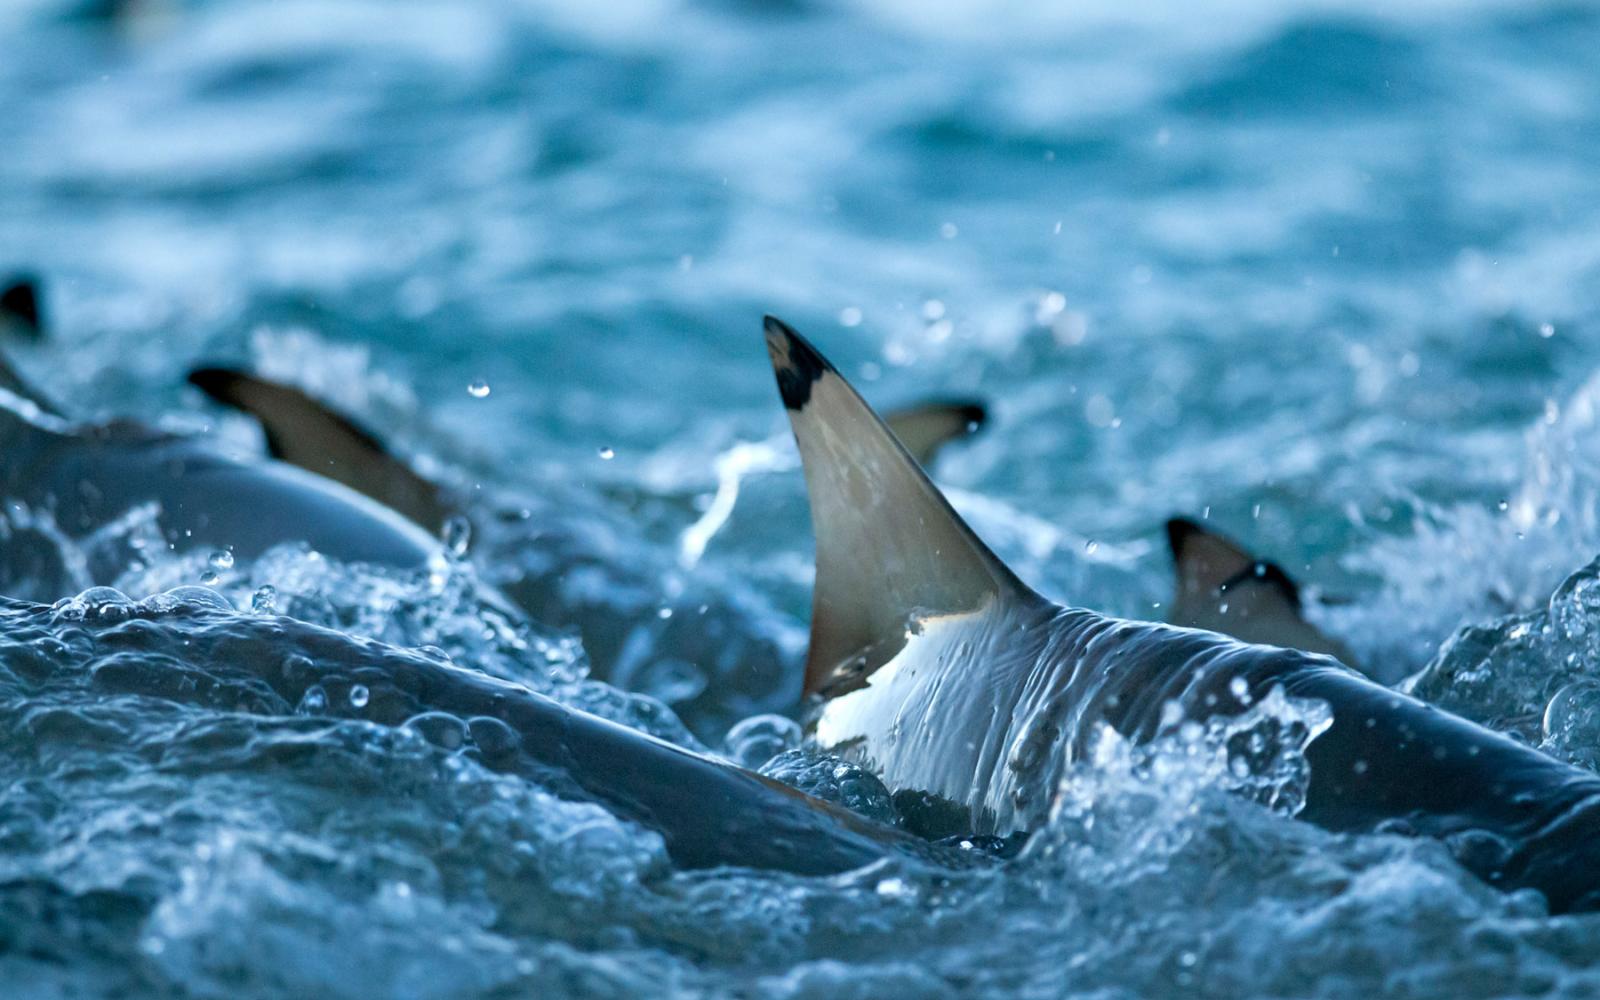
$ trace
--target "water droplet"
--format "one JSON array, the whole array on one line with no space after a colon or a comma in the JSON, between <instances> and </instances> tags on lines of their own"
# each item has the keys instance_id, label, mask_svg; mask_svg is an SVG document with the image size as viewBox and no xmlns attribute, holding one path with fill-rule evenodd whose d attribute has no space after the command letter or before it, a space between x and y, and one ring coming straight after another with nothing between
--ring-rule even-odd
<instances>
[{"instance_id":1,"label":"water droplet","mask_svg":"<svg viewBox=\"0 0 1600 1000\"><path fill-rule=\"evenodd\" d=\"M475 398L481 399L489 396L491 392L491 388L486 381L480 379L470 382L467 388L468 393Z\"/></svg>"},{"instance_id":2,"label":"water droplet","mask_svg":"<svg viewBox=\"0 0 1600 1000\"><path fill-rule=\"evenodd\" d=\"M199 581L203 586L214 586L218 584L220 580L220 575L209 569L200 574Z\"/></svg>"},{"instance_id":3,"label":"water droplet","mask_svg":"<svg viewBox=\"0 0 1600 1000\"><path fill-rule=\"evenodd\" d=\"M327 705L327 698L326 693L320 685L314 685L305 691L296 709L296 713L302 715L313 715L325 712Z\"/></svg>"},{"instance_id":4,"label":"water droplet","mask_svg":"<svg viewBox=\"0 0 1600 1000\"><path fill-rule=\"evenodd\" d=\"M428 742L448 750L454 751L464 746L470 737L468 726L462 719L450 714L436 711L423 713L413 717L404 723L403 728L415 732Z\"/></svg>"},{"instance_id":5,"label":"water droplet","mask_svg":"<svg viewBox=\"0 0 1600 1000\"><path fill-rule=\"evenodd\" d=\"M843 327L851 328L859 326L863 320L863 313L861 309L852 306L842 309L837 317L839 322Z\"/></svg>"},{"instance_id":6,"label":"water droplet","mask_svg":"<svg viewBox=\"0 0 1600 1000\"><path fill-rule=\"evenodd\" d=\"M223 571L233 568L235 561L232 552L226 549L214 551L208 558L208 563L214 570Z\"/></svg>"},{"instance_id":7,"label":"water droplet","mask_svg":"<svg viewBox=\"0 0 1600 1000\"><path fill-rule=\"evenodd\" d=\"M352 686L349 692L348 697L351 706L357 709L363 708L369 703L370 697L370 691L365 685L357 684Z\"/></svg>"},{"instance_id":8,"label":"water droplet","mask_svg":"<svg viewBox=\"0 0 1600 1000\"><path fill-rule=\"evenodd\" d=\"M904 880L897 878L889 878L880 881L876 887L877 894L884 897L903 897L910 894L910 889Z\"/></svg>"},{"instance_id":9,"label":"water droplet","mask_svg":"<svg viewBox=\"0 0 1600 1000\"><path fill-rule=\"evenodd\" d=\"M1541 338L1549 339L1553 337L1556 331L1554 325L1548 321L1540 325L1538 331Z\"/></svg>"},{"instance_id":10,"label":"water droplet","mask_svg":"<svg viewBox=\"0 0 1600 1000\"><path fill-rule=\"evenodd\" d=\"M1246 705L1250 704L1249 685L1243 677L1235 677L1230 680L1229 686L1230 691L1239 702Z\"/></svg>"},{"instance_id":11,"label":"water droplet","mask_svg":"<svg viewBox=\"0 0 1600 1000\"><path fill-rule=\"evenodd\" d=\"M259 614L273 614L276 609L276 589L270 585L263 585L252 596L252 610Z\"/></svg>"},{"instance_id":12,"label":"water droplet","mask_svg":"<svg viewBox=\"0 0 1600 1000\"><path fill-rule=\"evenodd\" d=\"M940 227L940 236L946 240L954 240L960 232L958 228L953 222L945 222Z\"/></svg>"},{"instance_id":13,"label":"water droplet","mask_svg":"<svg viewBox=\"0 0 1600 1000\"><path fill-rule=\"evenodd\" d=\"M452 515L446 519L441 529L441 539L446 550L451 557L459 559L465 556L471 544L472 528L470 520L462 515Z\"/></svg>"},{"instance_id":14,"label":"water droplet","mask_svg":"<svg viewBox=\"0 0 1600 1000\"><path fill-rule=\"evenodd\" d=\"M601 446L598 451L598 455L602 460L609 461L615 458L616 453L614 449L608 446Z\"/></svg>"},{"instance_id":15,"label":"water droplet","mask_svg":"<svg viewBox=\"0 0 1600 1000\"><path fill-rule=\"evenodd\" d=\"M1184 713L1182 707L1175 701L1170 700L1163 704L1160 719L1160 726L1162 730L1171 730L1184 720Z\"/></svg>"},{"instance_id":16,"label":"water droplet","mask_svg":"<svg viewBox=\"0 0 1600 1000\"><path fill-rule=\"evenodd\" d=\"M1085 543L1085 553L1088 555L1094 555L1097 551L1099 546L1098 541L1090 540Z\"/></svg>"},{"instance_id":17,"label":"water droplet","mask_svg":"<svg viewBox=\"0 0 1600 1000\"><path fill-rule=\"evenodd\" d=\"M728 732L724 743L726 756L749 769L757 769L780 753L798 746L803 739L799 725L787 717L776 715L758 715L746 719L737 724Z\"/></svg>"},{"instance_id":18,"label":"water droplet","mask_svg":"<svg viewBox=\"0 0 1600 1000\"><path fill-rule=\"evenodd\" d=\"M662 620L670 619L673 615L673 609L669 607L663 607L657 610L657 617Z\"/></svg>"}]
</instances>

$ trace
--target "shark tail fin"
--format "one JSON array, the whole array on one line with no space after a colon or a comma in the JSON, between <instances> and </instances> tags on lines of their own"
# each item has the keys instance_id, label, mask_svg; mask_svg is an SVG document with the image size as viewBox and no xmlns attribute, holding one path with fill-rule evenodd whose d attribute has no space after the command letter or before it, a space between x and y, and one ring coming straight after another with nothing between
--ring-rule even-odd
<instances>
[{"instance_id":1,"label":"shark tail fin","mask_svg":"<svg viewBox=\"0 0 1600 1000\"><path fill-rule=\"evenodd\" d=\"M987 411L983 404L972 400L931 402L885 414L884 421L916 461L925 466L931 463L945 445L976 433L987 420Z\"/></svg>"},{"instance_id":2,"label":"shark tail fin","mask_svg":"<svg viewBox=\"0 0 1600 1000\"><path fill-rule=\"evenodd\" d=\"M41 313L38 281L31 277L20 277L12 280L0 289L0 328L32 340L44 339L44 325Z\"/></svg>"},{"instance_id":3,"label":"shark tail fin","mask_svg":"<svg viewBox=\"0 0 1600 1000\"><path fill-rule=\"evenodd\" d=\"M807 694L835 692L894 658L920 619L978 612L999 603L1034 603L1043 601L1008 569L967 526L889 429L828 361L790 327L769 316L764 322L768 350L803 462L817 546L811 637L804 687Z\"/></svg>"},{"instance_id":4,"label":"shark tail fin","mask_svg":"<svg viewBox=\"0 0 1600 1000\"><path fill-rule=\"evenodd\" d=\"M202 367L189 372L188 381L218 402L253 416L261 425L272 457L338 482L372 498L430 530L438 530L448 513L436 487L391 453L376 435L296 388L227 367Z\"/></svg>"}]
</instances>

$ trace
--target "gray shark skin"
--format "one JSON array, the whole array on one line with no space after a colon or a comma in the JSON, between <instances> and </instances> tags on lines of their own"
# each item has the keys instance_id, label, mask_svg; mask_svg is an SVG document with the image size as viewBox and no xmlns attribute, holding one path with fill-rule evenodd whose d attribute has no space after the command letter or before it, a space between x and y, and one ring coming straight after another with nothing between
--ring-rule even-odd
<instances>
[{"instance_id":1,"label":"gray shark skin","mask_svg":"<svg viewBox=\"0 0 1600 1000\"><path fill-rule=\"evenodd\" d=\"M57 417L15 392L0 392L0 495L35 512L47 512L68 537L86 536L133 510L153 505L161 537L174 549L226 549L246 559L284 542L303 541L325 555L343 561L403 568L421 567L441 551L436 540L410 522L356 492L281 463L236 460L199 438L162 433L130 422L79 424ZM112 565L102 570L109 577L122 568Z\"/></svg>"},{"instance_id":2,"label":"gray shark skin","mask_svg":"<svg viewBox=\"0 0 1600 1000\"><path fill-rule=\"evenodd\" d=\"M1372 682L1331 657L1244 643L1211 632L1116 619L1050 602L1026 587L971 532L866 404L820 354L784 323L767 318L767 347L802 455L817 542L817 571L806 691L818 700L811 731L820 746L851 757L878 774L900 802L937 800L979 834L1035 830L1047 817L1052 792L1069 763L1082 759L1102 722L1133 741L1148 741L1187 720L1237 714L1278 687L1291 697L1322 700L1332 711L1332 724L1308 745L1310 781L1302 818L1335 831L1398 830L1443 839L1462 865L1496 887L1538 889L1555 912L1600 908L1600 777Z\"/></svg>"},{"instance_id":3,"label":"gray shark skin","mask_svg":"<svg viewBox=\"0 0 1600 1000\"><path fill-rule=\"evenodd\" d=\"M0 618L9 637L27 640L71 632L74 640L40 645L52 652L23 663L35 692L59 685L88 686L107 695L136 695L261 715L289 715L314 686L326 693L314 714L399 726L423 713L446 713L459 721L466 751L494 770L523 775L564 798L597 803L616 815L660 834L670 860L680 868L740 867L816 876L844 873L893 857L966 867L984 862L980 854L935 846L720 759L694 752L567 706L531 689L408 651L358 639L290 618L240 614L217 606L217 596L199 588L184 588L135 604L108 588L84 594L67 609L0 598ZM368 689L357 704L349 696L355 684Z\"/></svg>"}]
</instances>

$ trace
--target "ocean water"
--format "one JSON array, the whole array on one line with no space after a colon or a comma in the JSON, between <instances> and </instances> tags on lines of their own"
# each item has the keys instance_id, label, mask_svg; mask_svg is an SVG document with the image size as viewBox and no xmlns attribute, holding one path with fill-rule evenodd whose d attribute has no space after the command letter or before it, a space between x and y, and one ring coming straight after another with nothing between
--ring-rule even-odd
<instances>
[{"instance_id":1,"label":"ocean water","mask_svg":"<svg viewBox=\"0 0 1600 1000\"><path fill-rule=\"evenodd\" d=\"M1206 517L1288 568L1314 596L1312 617L1355 651L1363 669L1586 766L1600 766L1600 10L1586 3L1236 0L1182 11L1167 4L625 1L42 3L0 8L0 270L39 274L51 337L2 346L32 380L82 414L128 416L254 448L258 433L184 386L201 361L244 364L313 389L471 499L478 531L450 579L408 580L329 564L294 549L220 566L203 551L145 558L114 581L130 603L100 593L50 609L18 602L0 609L0 996L1588 996L1600 991L1600 917L1550 918L1531 894L1505 896L1481 886L1432 842L1332 835L1293 820L1298 756L1285 741L1271 790L1239 797L1226 737L1138 750L1110 740L1061 789L1053 822L1016 858L972 873L899 862L830 880L738 871L678 872L656 836L482 762L445 719L394 729L330 703L328 689L292 702L249 682L248 663L303 655L300 632L263 627L277 613L338 630L354 660L375 641L521 681L570 703L772 772L892 820L862 777L794 746L810 582L810 528L797 466L759 333L766 312L785 317L833 358L875 404L975 395L992 419L935 474L984 538L1036 588L1063 602L1158 619L1172 593L1161 524L1172 514ZM530 621L486 630L472 580L499 585L533 610ZM84 590L12 570L0 593L46 606Z\"/></svg>"}]
</instances>

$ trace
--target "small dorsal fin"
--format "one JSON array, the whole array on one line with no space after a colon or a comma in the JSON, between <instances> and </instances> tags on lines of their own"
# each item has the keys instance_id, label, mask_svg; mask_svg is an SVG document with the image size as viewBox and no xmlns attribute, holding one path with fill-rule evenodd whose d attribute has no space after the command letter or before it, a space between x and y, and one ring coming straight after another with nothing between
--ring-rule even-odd
<instances>
[{"instance_id":1,"label":"small dorsal fin","mask_svg":"<svg viewBox=\"0 0 1600 1000\"><path fill-rule=\"evenodd\" d=\"M343 484L395 510L428 530L438 531L449 513L436 485L414 472L407 464L395 457L376 435L299 390L234 369L207 366L190 372L187 380L215 400L249 414L261 422L270 454L275 458Z\"/></svg>"},{"instance_id":2,"label":"small dorsal fin","mask_svg":"<svg viewBox=\"0 0 1600 1000\"><path fill-rule=\"evenodd\" d=\"M36 279L26 276L13 279L0 291L0 328L11 334L18 335L34 340L43 339L44 328L39 301L38 284Z\"/></svg>"},{"instance_id":3,"label":"small dorsal fin","mask_svg":"<svg viewBox=\"0 0 1600 1000\"><path fill-rule=\"evenodd\" d=\"M1257 561L1254 556L1224 536L1186 518L1173 518L1166 523L1168 540L1173 556L1177 578L1178 598L1175 607L1186 598L1209 597L1218 593L1224 583L1246 570Z\"/></svg>"},{"instance_id":4,"label":"small dorsal fin","mask_svg":"<svg viewBox=\"0 0 1600 1000\"><path fill-rule=\"evenodd\" d=\"M1231 540L1187 518L1168 521L1167 532L1176 567L1177 591L1168 619L1173 624L1218 632L1241 640L1330 655L1352 666L1357 666L1347 647L1321 632L1304 617L1300 588L1290 575L1275 563L1260 560Z\"/></svg>"},{"instance_id":5,"label":"small dorsal fin","mask_svg":"<svg viewBox=\"0 0 1600 1000\"><path fill-rule=\"evenodd\" d=\"M927 466L945 445L977 432L987 420L987 411L982 403L971 400L930 402L884 414L884 421L906 449L919 464Z\"/></svg>"},{"instance_id":6,"label":"small dorsal fin","mask_svg":"<svg viewBox=\"0 0 1600 1000\"><path fill-rule=\"evenodd\" d=\"M881 420L845 380L812 346L779 319L766 317L765 330L768 349L803 462L816 538L816 577L805 691L809 694L837 689L840 676L863 677L894 657L918 619L977 612L1000 602L1041 602L966 525Z\"/></svg>"}]
</instances>

